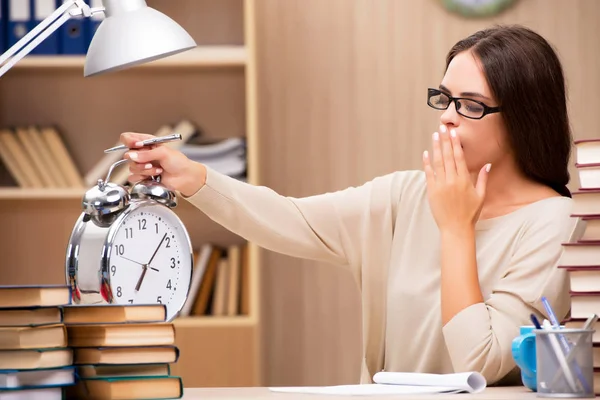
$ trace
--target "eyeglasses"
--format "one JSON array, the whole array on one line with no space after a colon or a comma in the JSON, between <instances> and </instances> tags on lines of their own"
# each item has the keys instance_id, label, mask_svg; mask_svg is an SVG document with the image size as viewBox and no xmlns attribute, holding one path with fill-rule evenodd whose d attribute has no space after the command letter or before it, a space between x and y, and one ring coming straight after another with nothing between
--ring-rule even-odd
<instances>
[{"instance_id":1,"label":"eyeglasses","mask_svg":"<svg viewBox=\"0 0 600 400\"><path fill-rule=\"evenodd\" d=\"M500 111L500 107L490 107L483 103L472 99L453 97L437 89L428 88L427 104L434 109L442 110L446 110L452 102L454 102L457 113L467 118L474 119L480 119L488 114L495 113Z\"/></svg>"}]
</instances>

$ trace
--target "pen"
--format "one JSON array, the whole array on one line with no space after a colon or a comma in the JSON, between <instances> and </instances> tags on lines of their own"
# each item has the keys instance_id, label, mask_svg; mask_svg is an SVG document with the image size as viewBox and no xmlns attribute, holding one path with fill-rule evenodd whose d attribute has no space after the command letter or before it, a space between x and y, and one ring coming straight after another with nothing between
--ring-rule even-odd
<instances>
[{"instance_id":1,"label":"pen","mask_svg":"<svg viewBox=\"0 0 600 400\"><path fill-rule=\"evenodd\" d=\"M564 373L566 379L573 392L577 392L577 386L573 376L566 361L564 354L561 349L559 342L554 334L549 334L548 337L550 344L561 367ZM549 331L554 330L553 326L551 324L548 320L544 320L543 325L544 329Z\"/></svg>"},{"instance_id":2,"label":"pen","mask_svg":"<svg viewBox=\"0 0 600 400\"><path fill-rule=\"evenodd\" d=\"M173 134L170 135L148 139L142 141L142 147L150 145L155 144L165 143L182 139L181 134ZM129 149L126 145L120 145L104 150L105 153L115 152L114 151Z\"/></svg>"},{"instance_id":3,"label":"pen","mask_svg":"<svg viewBox=\"0 0 600 400\"><path fill-rule=\"evenodd\" d=\"M593 314L584 322L582 329L585 330L591 329L598 319L598 315ZM580 336L575 343L573 347L567 356L566 359L567 364L571 362L571 361L575 355L575 350L581 341L583 340L584 336ZM557 370L555 375L550 386L553 387L557 380L560 376L560 370Z\"/></svg>"},{"instance_id":4,"label":"pen","mask_svg":"<svg viewBox=\"0 0 600 400\"><path fill-rule=\"evenodd\" d=\"M542 327L539 321L535 315L531 313L530 318L533 324L536 328L537 329L542 329Z\"/></svg>"},{"instance_id":5,"label":"pen","mask_svg":"<svg viewBox=\"0 0 600 400\"><path fill-rule=\"evenodd\" d=\"M549 326L550 325L556 329L560 329L560 325L556 316L546 297L542 295L541 299L550 320ZM558 357L564 360L564 354L567 354L571 351L571 347L564 336L565 335L558 334L558 340L557 344L560 344L564 353L557 354L557 358ZM584 377L580 368L578 364L575 362L574 368L577 375L586 392L590 392L590 388L588 383Z\"/></svg>"}]
</instances>

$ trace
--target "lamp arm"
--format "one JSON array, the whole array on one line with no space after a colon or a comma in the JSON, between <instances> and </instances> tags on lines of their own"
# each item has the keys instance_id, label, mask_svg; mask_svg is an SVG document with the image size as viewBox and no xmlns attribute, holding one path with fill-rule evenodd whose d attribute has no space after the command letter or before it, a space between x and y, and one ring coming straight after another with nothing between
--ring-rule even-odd
<instances>
[{"instance_id":1,"label":"lamp arm","mask_svg":"<svg viewBox=\"0 0 600 400\"><path fill-rule=\"evenodd\" d=\"M0 76L3 75L19 61L23 58L73 16L81 15L85 17L89 17L95 12L103 11L103 9L92 9L82 0L66 0L64 3L27 34L0 56Z\"/></svg>"}]
</instances>

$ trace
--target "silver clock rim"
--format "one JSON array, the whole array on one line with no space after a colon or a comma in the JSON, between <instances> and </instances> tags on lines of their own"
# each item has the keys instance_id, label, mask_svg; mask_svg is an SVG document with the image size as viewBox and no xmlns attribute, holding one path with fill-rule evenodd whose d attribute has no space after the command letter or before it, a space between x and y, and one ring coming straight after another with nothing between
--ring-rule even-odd
<instances>
[{"instance_id":1,"label":"silver clock rim","mask_svg":"<svg viewBox=\"0 0 600 400\"><path fill-rule=\"evenodd\" d=\"M73 229L68 242L67 253L65 264L66 282L71 290L71 301L77 304L81 303L79 284L79 248L81 244L81 240L84 233L86 224L92 220L85 221L86 212L82 212L78 218Z\"/></svg>"},{"instance_id":2,"label":"silver clock rim","mask_svg":"<svg viewBox=\"0 0 600 400\"><path fill-rule=\"evenodd\" d=\"M140 208L151 206L159 206L166 207L173 215L182 228L183 235L190 250L191 267L189 273L189 280L185 295L185 299L177 309L171 318L166 321L170 321L178 317L187 300L191 286L192 275L194 266L194 258L191 240L183 222L176 213L169 208L154 201L150 200L139 200L130 203L129 207L120 214L110 227L106 236L102 250L101 257L101 289L106 295L106 299L108 303L113 303L114 295L113 297L111 286L110 269L108 263L112 247L118 230L124 219L128 217L132 212Z\"/></svg>"}]
</instances>

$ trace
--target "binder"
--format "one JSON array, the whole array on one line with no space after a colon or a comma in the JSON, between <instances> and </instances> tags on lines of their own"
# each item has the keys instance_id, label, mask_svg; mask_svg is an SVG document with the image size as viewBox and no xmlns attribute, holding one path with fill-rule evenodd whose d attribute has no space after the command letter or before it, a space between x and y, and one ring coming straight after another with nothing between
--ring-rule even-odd
<instances>
[{"instance_id":1,"label":"binder","mask_svg":"<svg viewBox=\"0 0 600 400\"><path fill-rule=\"evenodd\" d=\"M61 26L60 31L60 43L61 53L65 55L82 55L86 54L86 50L87 36L86 31L88 26L85 22L85 17L81 16L76 16L70 18L66 23Z\"/></svg>"},{"instance_id":2,"label":"binder","mask_svg":"<svg viewBox=\"0 0 600 400\"><path fill-rule=\"evenodd\" d=\"M53 13L60 4L60 0L31 0L31 12L33 16L34 26L36 26ZM30 52L30 54L47 55L54 55L59 54L60 33L60 29L58 29L49 36Z\"/></svg>"},{"instance_id":3,"label":"binder","mask_svg":"<svg viewBox=\"0 0 600 400\"><path fill-rule=\"evenodd\" d=\"M6 37L8 27L7 26L8 15L7 11L8 7L8 3L4 0L0 0L0 53L4 53L8 49Z\"/></svg>"},{"instance_id":4,"label":"binder","mask_svg":"<svg viewBox=\"0 0 600 400\"><path fill-rule=\"evenodd\" d=\"M33 28L33 24L31 10L31 3L27 0L8 0L8 6L7 47L9 48L15 44L29 32Z\"/></svg>"},{"instance_id":5,"label":"binder","mask_svg":"<svg viewBox=\"0 0 600 400\"><path fill-rule=\"evenodd\" d=\"M88 50L94 35L96 31L105 17L104 13L97 13L86 19L87 26L86 33L87 35L85 53ZM91 8L99 8L103 7L102 0L88 0L87 2Z\"/></svg>"}]
</instances>

